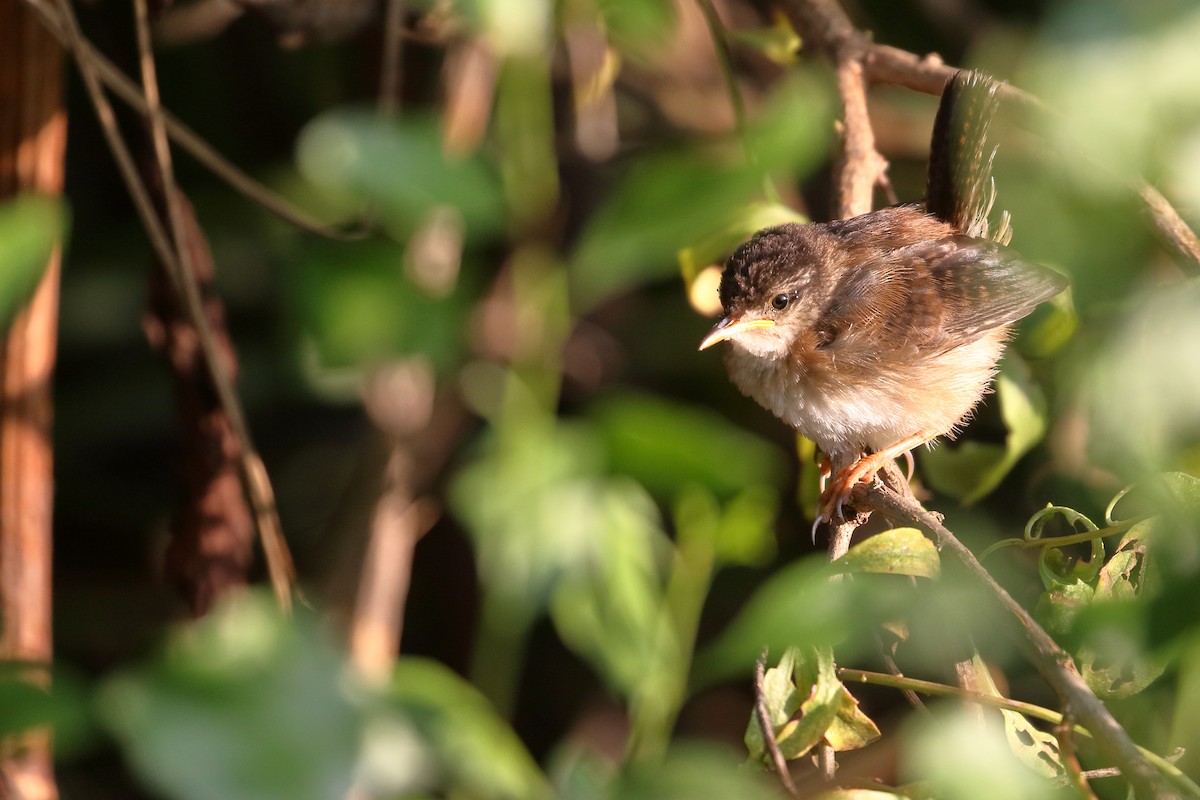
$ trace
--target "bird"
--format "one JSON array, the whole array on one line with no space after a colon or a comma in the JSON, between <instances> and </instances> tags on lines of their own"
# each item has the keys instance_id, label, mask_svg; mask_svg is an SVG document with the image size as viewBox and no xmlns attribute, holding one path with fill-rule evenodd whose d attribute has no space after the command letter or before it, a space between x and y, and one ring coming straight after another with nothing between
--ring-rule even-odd
<instances>
[{"instance_id":1,"label":"bird","mask_svg":"<svg viewBox=\"0 0 1200 800\"><path fill-rule=\"evenodd\" d=\"M986 135L998 104L997 83L984 73L961 69L947 81L934 121L924 202L899 204L843 220L778 225L758 231L729 257L718 285L723 316L700 343L700 351L725 341L727 373L739 390L816 444L823 455L822 482L831 463L846 464L824 488L815 525L843 516L843 505L858 482L870 482L885 464L943 436L953 436L963 426L989 388L1014 324L1069 285L1064 275L1026 260L1007 245L1012 233L1006 211L993 232L988 229L996 189L991 174L995 151L986 152Z\"/></svg>"}]
</instances>

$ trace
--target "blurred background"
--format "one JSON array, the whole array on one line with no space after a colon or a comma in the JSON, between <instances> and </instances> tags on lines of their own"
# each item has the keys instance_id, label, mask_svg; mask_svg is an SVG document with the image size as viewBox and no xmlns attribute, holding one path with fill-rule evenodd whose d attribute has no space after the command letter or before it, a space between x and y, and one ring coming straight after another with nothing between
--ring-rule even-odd
<instances>
[{"instance_id":1,"label":"blurred background","mask_svg":"<svg viewBox=\"0 0 1200 800\"><path fill-rule=\"evenodd\" d=\"M198 610L194 584L169 554L190 494L178 384L146 338L156 262L74 69L67 81L69 233L65 245L55 401L54 648L67 698L58 776L63 797L337 797L354 774L366 796L716 797L769 791L737 769L754 695L750 674L761 643L870 639L881 601L812 610L814 577L794 570L822 559L809 537L816 482L811 449L728 383L719 353L695 351L716 314L716 266L749 232L780 221L829 218L838 108L830 66L802 44L774 3L751 0L487 0L396 3L391 23L371 0L198 0L151 9L163 104L231 162L330 225L369 233L347 241L298 230L177 151L176 172L213 255L213 286L237 361L237 389L274 489L302 595L295 627L275 621L266 599L191 637L163 639ZM846 10L877 42L984 69L1043 98L1049 115L1006 104L995 127L997 206L1012 212L1015 249L1072 277L1073 289L1026 320L987 402L958 440L917 454L917 494L976 550L1013 536L1047 503L1076 509L1104 528L1105 505L1123 486L1160 472L1200 468L1198 267L1162 243L1134 187L1140 176L1159 188L1194 226L1200 218L1200 6L1189 2L929 0L858 1ZM1126 569L1130 611L1110 639L1161 666L1114 706L1138 742L1165 755L1200 738L1186 707L1197 694L1194 487L1182 483L1182 511L1155 536L1166 542L1152 593ZM994 628L989 609L962 586L911 601L905 672L951 683L952 650L973 637L1011 693L1052 708L1057 701ZM411 695L397 688L390 717L339 676L369 580L409 581L399 648ZM868 96L874 130L898 199L920 200L936 97L880 84ZM894 782L933 775L948 756L901 752L911 709L894 689L855 690L884 736L846 761L848 773ZM82 32L129 76L139 73L131 8L98 0L77 7ZM1008 548L986 562L1028 607L1056 600L1036 552ZM144 121L120 107L117 120L144 166L153 163ZM410 557L371 549L390 518L415 545ZM881 669L874 647L849 643L838 664ZM981 790L943 780L939 796L982 797ZM403 39L392 72L385 42L389 27ZM1060 564L1053 580L1100 584ZM258 549L244 579L266 583ZM412 710L437 707L444 730ZM1071 565L1086 562L1087 549L1060 551ZM679 751L680 740L719 749Z\"/></svg>"}]
</instances>

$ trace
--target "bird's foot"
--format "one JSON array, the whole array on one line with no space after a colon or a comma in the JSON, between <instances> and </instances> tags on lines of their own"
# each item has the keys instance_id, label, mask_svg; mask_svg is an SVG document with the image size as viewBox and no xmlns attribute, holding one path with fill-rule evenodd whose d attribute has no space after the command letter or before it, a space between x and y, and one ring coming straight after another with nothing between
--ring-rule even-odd
<instances>
[{"instance_id":1,"label":"bird's foot","mask_svg":"<svg viewBox=\"0 0 1200 800\"><path fill-rule=\"evenodd\" d=\"M843 508L855 486L860 483L870 483L886 462L888 456L882 452L863 456L834 475L831 484L823 489L820 500L820 511L817 522L830 522L836 518L845 519Z\"/></svg>"}]
</instances>

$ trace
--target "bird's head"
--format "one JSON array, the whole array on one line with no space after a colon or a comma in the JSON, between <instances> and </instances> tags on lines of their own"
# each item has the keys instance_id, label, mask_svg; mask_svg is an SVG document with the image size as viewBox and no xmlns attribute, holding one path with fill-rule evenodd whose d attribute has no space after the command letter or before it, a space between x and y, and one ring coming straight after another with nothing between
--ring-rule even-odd
<instances>
[{"instance_id":1,"label":"bird's head","mask_svg":"<svg viewBox=\"0 0 1200 800\"><path fill-rule=\"evenodd\" d=\"M731 256L724 270L719 289L724 315L700 344L701 351L725 340L762 358L774 359L783 357L800 334L815 322L825 301L820 276L833 253L830 239L819 225L793 223L765 229L757 233Z\"/></svg>"}]
</instances>

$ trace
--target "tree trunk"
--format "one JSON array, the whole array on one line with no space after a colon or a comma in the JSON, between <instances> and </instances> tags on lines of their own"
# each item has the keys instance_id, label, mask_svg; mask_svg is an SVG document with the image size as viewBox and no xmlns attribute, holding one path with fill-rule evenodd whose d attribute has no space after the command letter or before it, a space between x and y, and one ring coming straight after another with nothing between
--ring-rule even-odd
<instances>
[{"instance_id":1,"label":"tree trunk","mask_svg":"<svg viewBox=\"0 0 1200 800\"><path fill-rule=\"evenodd\" d=\"M52 412L51 379L55 359L60 253L54 252L31 299L18 311L0 343L0 612L0 660L23 664L30 680L48 685L51 656L51 526L53 487L51 433ZM63 178L66 117L61 95L63 53L20 0L0 0L0 202L25 192L61 193ZM36 730L0 742L0 799L43 800L57 797L52 765L50 731Z\"/></svg>"}]
</instances>

